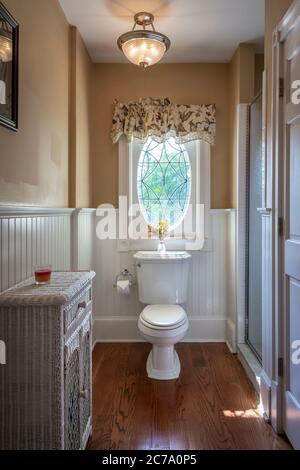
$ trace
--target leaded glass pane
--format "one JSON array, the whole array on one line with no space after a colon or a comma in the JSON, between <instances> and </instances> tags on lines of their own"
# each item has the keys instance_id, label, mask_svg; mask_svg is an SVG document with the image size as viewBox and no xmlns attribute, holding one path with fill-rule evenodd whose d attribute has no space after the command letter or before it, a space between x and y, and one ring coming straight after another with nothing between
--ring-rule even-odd
<instances>
[{"instance_id":1,"label":"leaded glass pane","mask_svg":"<svg viewBox=\"0 0 300 470\"><path fill-rule=\"evenodd\" d=\"M171 230L180 224L186 213L190 201L191 191L191 167L188 154L184 145L177 144L173 137L162 143L156 142L150 137L145 144L141 153L138 165L137 180L137 190L139 203L147 224L154 226L161 220L167 220Z\"/></svg>"}]
</instances>

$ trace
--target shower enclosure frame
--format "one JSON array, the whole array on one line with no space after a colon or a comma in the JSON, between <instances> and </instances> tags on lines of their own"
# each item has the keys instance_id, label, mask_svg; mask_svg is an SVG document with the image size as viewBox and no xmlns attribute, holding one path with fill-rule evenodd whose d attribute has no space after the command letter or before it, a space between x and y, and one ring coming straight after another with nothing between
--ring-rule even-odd
<instances>
[{"instance_id":1,"label":"shower enclosure frame","mask_svg":"<svg viewBox=\"0 0 300 470\"><path fill-rule=\"evenodd\" d=\"M250 209L250 175L251 141L251 108L260 98L262 102L262 123L264 117L263 90L260 90L248 106L248 126L247 145L246 168L246 184L245 191L246 213L246 220L245 243L246 247L245 270L245 333L245 342L251 350L260 364L262 364L262 350L260 354L251 341L249 335L249 318L250 310L249 306L250 298L249 294L250 276L250 264L249 260L250 242L249 231ZM262 153L261 157L262 169L263 172L265 158L263 148L264 136L262 124ZM264 190L263 181L264 177L262 172L262 186L261 203L263 202ZM261 308L260 313L262 318L262 295L261 298ZM261 205L256 208L259 213ZM260 232L262 235L262 228Z\"/></svg>"}]
</instances>

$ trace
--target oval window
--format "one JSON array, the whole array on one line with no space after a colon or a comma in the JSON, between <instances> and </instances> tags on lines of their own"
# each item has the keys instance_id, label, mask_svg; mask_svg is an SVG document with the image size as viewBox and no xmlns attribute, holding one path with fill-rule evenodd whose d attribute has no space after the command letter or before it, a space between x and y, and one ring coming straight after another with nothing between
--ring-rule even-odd
<instances>
[{"instance_id":1,"label":"oval window","mask_svg":"<svg viewBox=\"0 0 300 470\"><path fill-rule=\"evenodd\" d=\"M138 162L137 183L137 190L140 207L147 224L154 226L161 220L167 220L170 230L174 230L182 221L187 211L191 195L191 167L188 154L184 145L177 144L173 137L162 143L158 143L150 137L144 145Z\"/></svg>"}]
</instances>

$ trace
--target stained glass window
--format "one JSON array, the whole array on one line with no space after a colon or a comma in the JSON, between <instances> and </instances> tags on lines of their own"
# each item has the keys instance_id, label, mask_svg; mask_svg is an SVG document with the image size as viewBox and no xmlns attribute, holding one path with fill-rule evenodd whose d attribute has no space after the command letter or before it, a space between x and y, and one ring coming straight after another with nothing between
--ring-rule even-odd
<instances>
[{"instance_id":1,"label":"stained glass window","mask_svg":"<svg viewBox=\"0 0 300 470\"><path fill-rule=\"evenodd\" d=\"M139 203L144 217L148 225L154 226L161 220L167 220L171 230L175 229L182 221L187 211L191 195L191 167L188 153L184 145L177 144L173 137L162 143L158 143L150 137L144 145L138 162L137 181L137 190Z\"/></svg>"}]
</instances>

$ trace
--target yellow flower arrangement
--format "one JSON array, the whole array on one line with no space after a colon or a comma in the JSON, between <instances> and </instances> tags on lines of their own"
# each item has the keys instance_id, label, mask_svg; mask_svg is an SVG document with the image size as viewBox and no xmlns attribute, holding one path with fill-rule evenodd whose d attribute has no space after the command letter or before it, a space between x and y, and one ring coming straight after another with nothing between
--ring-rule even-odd
<instances>
[{"instance_id":1,"label":"yellow flower arrangement","mask_svg":"<svg viewBox=\"0 0 300 470\"><path fill-rule=\"evenodd\" d=\"M167 237L169 230L169 225L167 220L160 220L156 226L155 228L155 232L158 236L160 238L158 239L162 241Z\"/></svg>"}]
</instances>

